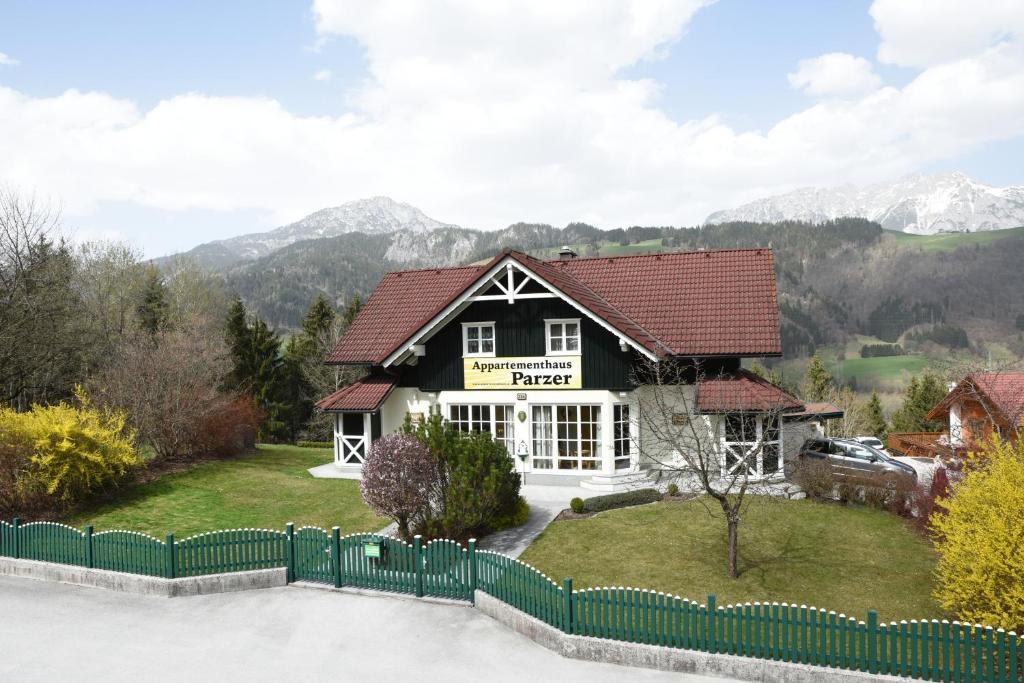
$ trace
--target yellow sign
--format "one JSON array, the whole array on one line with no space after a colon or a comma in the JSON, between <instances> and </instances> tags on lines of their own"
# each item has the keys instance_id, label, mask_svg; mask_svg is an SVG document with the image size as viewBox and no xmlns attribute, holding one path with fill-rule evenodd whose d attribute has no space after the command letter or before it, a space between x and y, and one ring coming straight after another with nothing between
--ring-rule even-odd
<instances>
[{"instance_id":1,"label":"yellow sign","mask_svg":"<svg viewBox=\"0 0 1024 683\"><path fill-rule=\"evenodd\" d=\"M582 385L581 356L553 356L544 357L464 358L464 389L580 389Z\"/></svg>"}]
</instances>

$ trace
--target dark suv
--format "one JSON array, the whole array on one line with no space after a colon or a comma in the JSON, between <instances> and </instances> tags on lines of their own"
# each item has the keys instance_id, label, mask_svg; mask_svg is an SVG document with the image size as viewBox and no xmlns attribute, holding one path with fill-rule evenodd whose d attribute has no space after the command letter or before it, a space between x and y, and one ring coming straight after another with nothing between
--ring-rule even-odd
<instances>
[{"instance_id":1,"label":"dark suv","mask_svg":"<svg viewBox=\"0 0 1024 683\"><path fill-rule=\"evenodd\" d=\"M852 440L821 437L806 440L798 454L798 465L809 465L819 462L827 462L834 477L841 481L864 485L896 485L911 486L916 484L917 476L915 471L912 467L870 447Z\"/></svg>"}]
</instances>

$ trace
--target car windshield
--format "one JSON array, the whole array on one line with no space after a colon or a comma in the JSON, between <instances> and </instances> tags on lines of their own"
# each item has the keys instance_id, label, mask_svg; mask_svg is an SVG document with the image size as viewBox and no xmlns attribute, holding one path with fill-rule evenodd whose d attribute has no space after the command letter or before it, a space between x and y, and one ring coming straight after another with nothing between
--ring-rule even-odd
<instances>
[{"instance_id":1,"label":"car windshield","mask_svg":"<svg viewBox=\"0 0 1024 683\"><path fill-rule=\"evenodd\" d=\"M876 438L864 438L859 441L863 444L873 448L879 448L883 446L882 442Z\"/></svg>"}]
</instances>

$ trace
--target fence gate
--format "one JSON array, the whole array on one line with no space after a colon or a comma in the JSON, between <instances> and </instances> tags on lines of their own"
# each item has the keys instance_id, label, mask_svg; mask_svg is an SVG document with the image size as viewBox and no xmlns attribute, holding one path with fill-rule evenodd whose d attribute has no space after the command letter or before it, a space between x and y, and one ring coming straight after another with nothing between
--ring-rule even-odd
<instances>
[{"instance_id":1,"label":"fence gate","mask_svg":"<svg viewBox=\"0 0 1024 683\"><path fill-rule=\"evenodd\" d=\"M475 544L471 541L468 549L451 540L432 541L423 546L418 535L412 545L390 537L373 534L356 534L341 536L337 526L330 531L314 527L303 527L294 533L294 578L298 580L410 594L421 596L426 595L463 600L472 599L473 572L471 559Z\"/></svg>"}]
</instances>

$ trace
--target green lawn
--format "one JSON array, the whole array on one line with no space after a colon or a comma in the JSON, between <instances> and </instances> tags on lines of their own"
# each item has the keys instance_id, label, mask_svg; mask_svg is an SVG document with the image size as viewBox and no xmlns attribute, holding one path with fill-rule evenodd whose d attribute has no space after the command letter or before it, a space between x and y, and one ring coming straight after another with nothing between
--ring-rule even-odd
<instances>
[{"instance_id":1,"label":"green lawn","mask_svg":"<svg viewBox=\"0 0 1024 683\"><path fill-rule=\"evenodd\" d=\"M730 580L726 573L725 525L720 517L712 518L699 501L669 502L605 512L588 519L559 521L551 524L520 558L558 581L571 575L577 588L615 585L655 589L702 601L712 592L721 604L750 601L785 601L831 609L864 619L867 609L876 608L883 620L940 617L943 612L930 596L936 556L930 544L893 515L865 508L756 497L740 526L740 578Z\"/></svg>"},{"instance_id":2,"label":"green lawn","mask_svg":"<svg viewBox=\"0 0 1024 683\"><path fill-rule=\"evenodd\" d=\"M931 362L928 357L917 355L895 356L867 358L849 358L840 362L835 370L838 379L855 379L859 383L874 384L880 382L893 382L900 381L904 375L915 375L921 373Z\"/></svg>"},{"instance_id":3,"label":"green lawn","mask_svg":"<svg viewBox=\"0 0 1024 683\"><path fill-rule=\"evenodd\" d=\"M985 245L1007 238L1024 236L1024 227L1010 229L967 233L950 233L930 235L916 235L898 232L886 233L893 235L901 245L920 248L926 251L951 251L957 248L976 244Z\"/></svg>"},{"instance_id":4,"label":"green lawn","mask_svg":"<svg viewBox=\"0 0 1024 683\"><path fill-rule=\"evenodd\" d=\"M186 472L167 475L153 482L129 486L110 502L72 517L66 522L77 527L92 523L96 530L126 529L146 532L161 537L171 531L181 538L197 532L230 528L283 528L286 522L324 527L339 526L343 534L360 531L375 531L386 525L386 520L376 517L362 501L357 481L336 479L313 479L306 468L332 461L332 451L263 444L254 455L236 459L204 463Z\"/></svg>"}]
</instances>

